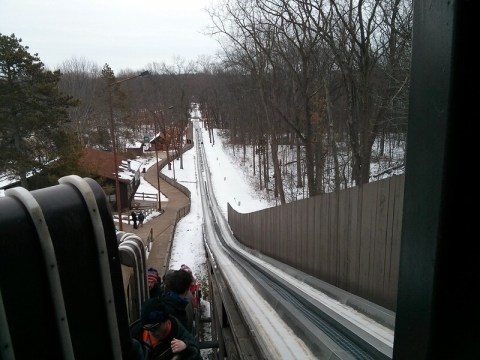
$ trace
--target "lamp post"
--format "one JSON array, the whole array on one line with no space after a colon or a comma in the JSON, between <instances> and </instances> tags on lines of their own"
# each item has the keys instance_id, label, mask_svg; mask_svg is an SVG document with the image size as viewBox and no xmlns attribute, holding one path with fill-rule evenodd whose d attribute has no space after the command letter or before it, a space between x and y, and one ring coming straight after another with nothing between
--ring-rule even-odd
<instances>
[{"instance_id":1,"label":"lamp post","mask_svg":"<svg viewBox=\"0 0 480 360\"><path fill-rule=\"evenodd\" d=\"M159 165L158 151L157 144L157 133L158 135L157 128L157 124L156 120L154 125L155 129L155 143L156 163L157 180L158 198L158 209L160 213L162 212L161 201L161 193L160 184Z\"/></svg>"},{"instance_id":2,"label":"lamp post","mask_svg":"<svg viewBox=\"0 0 480 360\"><path fill-rule=\"evenodd\" d=\"M158 198L158 209L160 213L162 211L161 200L160 178L159 161L158 155L157 140L157 135L158 133L157 128L157 124L156 117L154 121L155 135L155 143L156 163L157 178ZM164 109L160 110L160 111L162 115L162 120L163 118L163 111ZM166 109L173 109L173 106L170 106Z\"/></svg>"},{"instance_id":3,"label":"lamp post","mask_svg":"<svg viewBox=\"0 0 480 360\"><path fill-rule=\"evenodd\" d=\"M115 192L116 194L117 209L119 221L119 230L123 232L122 206L120 188L119 178L118 174L117 151L115 131L113 111L112 90L111 90L113 86L128 80L148 75L149 74L148 70L134 76L110 83L107 85L109 97L110 123L114 161L115 186L116 188Z\"/></svg>"}]
</instances>

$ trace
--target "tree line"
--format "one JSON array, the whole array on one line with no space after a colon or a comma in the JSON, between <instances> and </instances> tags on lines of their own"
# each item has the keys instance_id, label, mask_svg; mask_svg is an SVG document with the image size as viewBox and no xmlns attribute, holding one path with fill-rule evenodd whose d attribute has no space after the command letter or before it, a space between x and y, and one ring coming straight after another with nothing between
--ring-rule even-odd
<instances>
[{"instance_id":1,"label":"tree line","mask_svg":"<svg viewBox=\"0 0 480 360\"><path fill-rule=\"evenodd\" d=\"M326 192L326 183L334 181L333 190L338 190L352 182L357 185L369 182L373 145L377 140L382 144L394 134L406 135L412 30L412 2L398 0L376 1L319 0L313 1L260 0L254 1L228 0L210 12L213 23L213 31L221 37L224 54L225 89L212 88L208 95L209 116L221 123L227 120L231 138L240 143L253 143L261 150L269 148L274 176L274 191L284 204L285 200L282 178L282 165L278 160L278 145L287 143L297 148L297 187L303 187L301 174L305 171L309 196ZM229 101L223 101L225 93L230 95Z\"/></svg>"},{"instance_id":2,"label":"tree line","mask_svg":"<svg viewBox=\"0 0 480 360\"><path fill-rule=\"evenodd\" d=\"M283 177L294 176L296 187L307 186L309 196L366 183L372 178L371 165L374 143L376 147L375 156L388 156L386 145L398 144L406 137L412 29L412 2L401 0L332 1L227 0L209 11L212 22L211 33L222 48L216 59L205 58L189 63L177 58L174 65L152 62L147 66L150 76L112 87L112 106L118 150L123 153L125 140L138 140L139 134L160 130L165 138L169 129L176 129L176 137L181 138L188 122L191 102L199 103L207 127L224 129L233 147L253 151L254 169L261 188L272 188L281 203L286 201ZM84 146L111 150L112 143L109 122L108 84L135 74L130 71L120 71L116 76L107 63L102 68L84 59L67 59L57 71L46 70L37 55L30 55L17 37L0 35L0 114L3 125L0 135L0 170L25 179L29 171L48 168L53 178L63 171L75 171L75 156ZM295 171L288 175L280 153L286 145L295 153ZM391 166L402 166L403 157ZM58 170L54 171L51 164L54 159Z\"/></svg>"}]
</instances>

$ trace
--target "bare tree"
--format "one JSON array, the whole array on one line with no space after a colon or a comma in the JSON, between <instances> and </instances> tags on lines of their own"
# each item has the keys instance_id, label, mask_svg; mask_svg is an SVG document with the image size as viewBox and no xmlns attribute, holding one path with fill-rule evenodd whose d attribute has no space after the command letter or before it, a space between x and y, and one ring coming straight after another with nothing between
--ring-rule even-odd
<instances>
[{"instance_id":1,"label":"bare tree","mask_svg":"<svg viewBox=\"0 0 480 360\"><path fill-rule=\"evenodd\" d=\"M401 87L406 88L396 77L396 86L386 75L395 73L393 69L399 66L402 56L397 57L398 51L405 52L410 48L408 25L411 21L411 3L398 0L383 1L373 0L361 0L355 3L345 0L336 1L330 0L328 6L318 7L321 22L328 25L321 34L323 39L328 45L335 57L335 63L342 75L345 94L348 102L348 117L346 122L352 154L352 176L356 184L362 184L369 181L370 173L371 149L378 134L379 126L385 118L388 105ZM402 48L397 47L402 44Z\"/></svg>"},{"instance_id":2,"label":"bare tree","mask_svg":"<svg viewBox=\"0 0 480 360\"><path fill-rule=\"evenodd\" d=\"M71 95L80 100L78 106L69 110L68 112L71 126L79 142L84 146L91 144L91 135L95 130L97 126L97 120L99 117L99 111L98 102L99 92L105 90L101 81L101 72L97 65L82 58L72 58L72 59L64 61L61 67L62 75L59 86L62 91Z\"/></svg>"}]
</instances>

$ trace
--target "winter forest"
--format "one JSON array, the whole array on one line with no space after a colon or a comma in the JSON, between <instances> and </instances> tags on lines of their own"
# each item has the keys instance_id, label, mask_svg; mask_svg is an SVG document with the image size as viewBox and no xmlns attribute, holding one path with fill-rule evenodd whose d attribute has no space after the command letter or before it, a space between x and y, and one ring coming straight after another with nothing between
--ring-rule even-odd
<instances>
[{"instance_id":1,"label":"winter forest","mask_svg":"<svg viewBox=\"0 0 480 360\"><path fill-rule=\"evenodd\" d=\"M98 65L79 58L66 59L60 69L46 69L37 54L29 54L28 45L21 42L21 34L0 35L0 115L3 127L0 136L0 177L18 179L25 188L33 189L49 185L62 176L73 173L88 176L76 161L85 147L111 150L113 142L119 153L127 153L127 144L146 141L154 134L160 133L170 151L180 151L193 104L198 104L206 128L219 128L228 138L232 153L256 176L258 188L283 203L370 182L404 171L412 32L412 2L399 0L379 1L259 1L225 0L223 5L210 9L211 34L221 46L222 52L216 57L188 63L179 59L173 64L151 62L146 69L113 71L108 64ZM26 181L31 172L45 174L39 179ZM148 71L149 75L137 78L137 73Z\"/></svg>"}]
</instances>

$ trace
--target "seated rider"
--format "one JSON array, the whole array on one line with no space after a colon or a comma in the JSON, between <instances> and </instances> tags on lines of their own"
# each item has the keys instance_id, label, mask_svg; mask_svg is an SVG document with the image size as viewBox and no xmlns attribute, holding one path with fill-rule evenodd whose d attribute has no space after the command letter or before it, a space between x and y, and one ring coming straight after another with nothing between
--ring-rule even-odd
<instances>
[{"instance_id":1,"label":"seated rider","mask_svg":"<svg viewBox=\"0 0 480 360\"><path fill-rule=\"evenodd\" d=\"M159 297L163 294L163 290L161 281L161 277L159 275L158 271L154 268L149 268L147 271L147 278L149 290L149 298Z\"/></svg>"},{"instance_id":2,"label":"seated rider","mask_svg":"<svg viewBox=\"0 0 480 360\"><path fill-rule=\"evenodd\" d=\"M185 329L181 323L173 316L168 313L167 309L163 303L159 298L153 298L148 300L143 304L141 318L141 323L142 327L137 333L132 335L136 344L140 343L139 352L139 357L146 360L165 360L170 359L193 360L202 360L197 342L191 333Z\"/></svg>"},{"instance_id":3,"label":"seated rider","mask_svg":"<svg viewBox=\"0 0 480 360\"><path fill-rule=\"evenodd\" d=\"M178 319L187 330L191 332L193 329L193 304L188 296L191 282L191 275L184 270L181 269L167 272L164 283L164 293L162 298L169 312Z\"/></svg>"}]
</instances>

